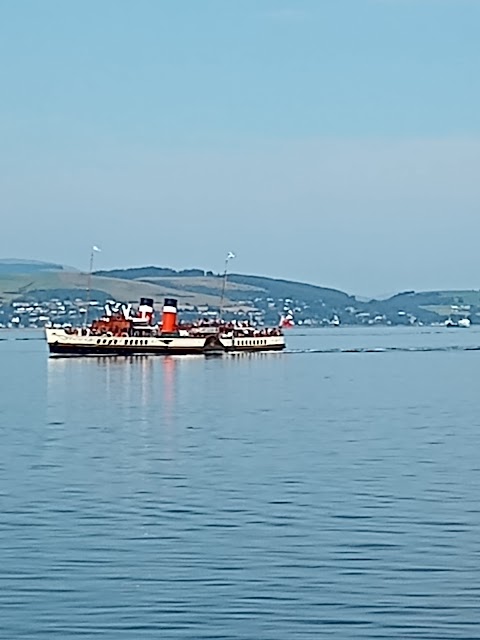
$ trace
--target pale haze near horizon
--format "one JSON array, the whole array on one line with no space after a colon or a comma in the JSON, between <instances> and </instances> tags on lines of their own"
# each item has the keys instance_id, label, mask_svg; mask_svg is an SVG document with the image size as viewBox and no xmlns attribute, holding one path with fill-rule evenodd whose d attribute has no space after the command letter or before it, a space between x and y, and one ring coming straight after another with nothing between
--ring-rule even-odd
<instances>
[{"instance_id":1,"label":"pale haze near horizon","mask_svg":"<svg viewBox=\"0 0 480 640\"><path fill-rule=\"evenodd\" d=\"M27 258L58 262L85 270L93 243L103 249L95 258L97 268L151 265L221 270L227 250L237 254L232 271L300 280L370 296L405 290L480 288L480 178L480 86L478 81L480 4L477 0L266 0L102 1L64 2L60 0L9 2L0 0L0 169L1 215L0 258Z\"/></svg>"}]
</instances>

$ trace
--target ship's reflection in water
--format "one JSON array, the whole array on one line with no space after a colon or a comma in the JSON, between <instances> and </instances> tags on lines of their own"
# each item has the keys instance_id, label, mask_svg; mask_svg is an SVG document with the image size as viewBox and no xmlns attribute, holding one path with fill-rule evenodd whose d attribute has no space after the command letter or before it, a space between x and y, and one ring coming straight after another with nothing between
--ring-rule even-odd
<instances>
[{"instance_id":1,"label":"ship's reflection in water","mask_svg":"<svg viewBox=\"0 0 480 640\"><path fill-rule=\"evenodd\" d=\"M173 357L167 357L163 361L163 415L166 426L171 426L174 419L175 411L175 391L176 393L175 384L176 366L177 360Z\"/></svg>"},{"instance_id":2,"label":"ship's reflection in water","mask_svg":"<svg viewBox=\"0 0 480 640\"><path fill-rule=\"evenodd\" d=\"M156 425L169 430L174 430L178 413L177 404L196 397L200 405L202 400L201 393L205 399L212 394L212 390L204 378L205 371L215 369L220 376L233 366L238 372L246 375L251 364L261 359L283 359L285 354L259 353L242 353L213 358L207 358L201 355L190 355L154 357L145 355L72 358L49 358L47 367L48 375L48 409L50 422L69 422L69 417L81 418L82 414L102 422L104 428L133 423L141 430L147 425L151 428Z\"/></svg>"},{"instance_id":3,"label":"ship's reflection in water","mask_svg":"<svg viewBox=\"0 0 480 640\"><path fill-rule=\"evenodd\" d=\"M77 402L88 405L89 416L94 409L104 412L109 406L115 415L116 421L122 419L128 422L134 421L140 424L147 418L148 408L154 400L158 400L159 390L164 400L162 405L169 422L173 413L175 362L172 357L156 358L140 356L117 357L113 356L85 358L49 358L48 363L48 406L51 411L63 413L63 419L72 411L81 409Z\"/></svg>"},{"instance_id":4,"label":"ship's reflection in water","mask_svg":"<svg viewBox=\"0 0 480 640\"><path fill-rule=\"evenodd\" d=\"M48 400L49 422L70 423L69 417L80 419L83 413L89 416L89 420L96 417L103 423L103 428L112 428L127 424L135 424L137 429L160 427L168 431L175 429L178 380L180 369L185 382L197 374L188 370L193 367L201 376L196 365L206 361L203 356L172 356L156 357L139 355L126 357L52 358L48 359Z\"/></svg>"}]
</instances>

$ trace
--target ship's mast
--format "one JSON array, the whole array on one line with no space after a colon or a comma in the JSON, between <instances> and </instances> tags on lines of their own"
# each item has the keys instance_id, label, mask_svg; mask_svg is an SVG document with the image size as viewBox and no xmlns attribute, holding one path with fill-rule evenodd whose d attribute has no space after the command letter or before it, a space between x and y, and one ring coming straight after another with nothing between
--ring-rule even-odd
<instances>
[{"instance_id":1,"label":"ship's mast","mask_svg":"<svg viewBox=\"0 0 480 640\"><path fill-rule=\"evenodd\" d=\"M233 252L229 251L225 259L224 271L223 276L221 294L219 309L219 319L222 320L223 307L225 295L227 281L227 277L228 263L231 259L235 258L235 254Z\"/></svg>"},{"instance_id":2,"label":"ship's mast","mask_svg":"<svg viewBox=\"0 0 480 640\"><path fill-rule=\"evenodd\" d=\"M90 303L91 287L91 283L93 270L94 256L95 252L100 252L101 250L97 246L93 245L91 249L89 268L88 276L87 280L86 299L86 309L84 321L84 328L86 328L88 323L88 319Z\"/></svg>"}]
</instances>

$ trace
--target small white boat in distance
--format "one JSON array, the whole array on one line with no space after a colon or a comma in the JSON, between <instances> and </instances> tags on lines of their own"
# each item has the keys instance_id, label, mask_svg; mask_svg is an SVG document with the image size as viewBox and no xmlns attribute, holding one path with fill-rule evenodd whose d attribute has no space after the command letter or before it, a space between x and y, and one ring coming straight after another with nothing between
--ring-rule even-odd
<instances>
[{"instance_id":1,"label":"small white boat in distance","mask_svg":"<svg viewBox=\"0 0 480 640\"><path fill-rule=\"evenodd\" d=\"M468 328L471 326L471 322L470 318L466 317L458 319L459 320L454 320L450 317L444 322L445 327L450 328Z\"/></svg>"},{"instance_id":2,"label":"small white boat in distance","mask_svg":"<svg viewBox=\"0 0 480 640\"><path fill-rule=\"evenodd\" d=\"M335 313L330 321L330 326L339 327L341 323L340 320L339 316L336 314Z\"/></svg>"}]
</instances>

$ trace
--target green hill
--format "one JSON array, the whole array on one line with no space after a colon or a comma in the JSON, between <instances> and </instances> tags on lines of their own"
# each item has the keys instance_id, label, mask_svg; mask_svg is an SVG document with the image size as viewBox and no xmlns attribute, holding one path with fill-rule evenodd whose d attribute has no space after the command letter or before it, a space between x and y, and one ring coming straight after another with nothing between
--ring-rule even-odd
<instances>
[{"instance_id":1,"label":"green hill","mask_svg":"<svg viewBox=\"0 0 480 640\"><path fill-rule=\"evenodd\" d=\"M354 297L338 290L288 280L232 273L228 274L227 287L226 293L231 300L238 300L243 299L247 296L255 296L269 297L276 300L286 298L295 301L301 302L325 304L334 307L347 306L355 301ZM128 280L141 281L185 291L193 291L201 294L218 296L221 292L223 279L221 275L196 269L190 269L179 271L167 268L151 267L147 267L94 272L98 276L105 276Z\"/></svg>"},{"instance_id":2,"label":"green hill","mask_svg":"<svg viewBox=\"0 0 480 640\"><path fill-rule=\"evenodd\" d=\"M35 274L47 271L63 271L65 270L74 271L74 269L58 264L38 261L34 261L15 259L0 259L0 277L5 276L10 276L18 274L26 274L30 273Z\"/></svg>"},{"instance_id":3,"label":"green hill","mask_svg":"<svg viewBox=\"0 0 480 640\"><path fill-rule=\"evenodd\" d=\"M287 309L294 311L296 321L327 324L334 315L338 316L343 324L403 324L440 322L450 316L469 316L473 322L480 322L480 291L457 291L403 292L384 300L362 301L339 290L283 279L233 273L228 275L224 299L224 309L233 311L241 309L253 311L269 322L277 322L279 315ZM91 277L89 298L102 304L109 299L134 303L141 297L152 297L158 307L166 296L178 298L180 308L206 306L218 310L224 281L222 275L193 268L178 271L167 267L146 266L133 268L96 271ZM54 263L16 260L0 260L0 303L8 305L15 301L46 301L55 298L62 300L86 299L89 275Z\"/></svg>"},{"instance_id":4,"label":"green hill","mask_svg":"<svg viewBox=\"0 0 480 640\"><path fill-rule=\"evenodd\" d=\"M16 274L8 276L0 276L0 299L11 301L19 298L28 299L37 299L39 294L48 291L55 291L62 290L63 295L71 298L80 297L85 298L88 285L88 275L80 272L75 273L60 271L22 274ZM215 296L182 289L177 289L169 286L141 281L129 280L93 275L91 279L91 289L103 297L132 302L136 301L141 297L152 297L158 303L168 296L173 296L179 299L180 304L208 304L213 305L218 304L218 300Z\"/></svg>"}]
</instances>

